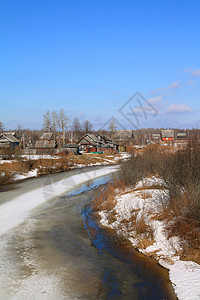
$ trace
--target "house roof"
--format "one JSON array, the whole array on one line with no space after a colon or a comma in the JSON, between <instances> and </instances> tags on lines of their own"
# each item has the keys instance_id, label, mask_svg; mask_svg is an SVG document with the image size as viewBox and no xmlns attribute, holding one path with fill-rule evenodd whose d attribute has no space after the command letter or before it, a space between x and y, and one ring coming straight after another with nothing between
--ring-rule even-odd
<instances>
[{"instance_id":1,"label":"house roof","mask_svg":"<svg viewBox=\"0 0 200 300\"><path fill-rule=\"evenodd\" d=\"M97 145L104 143L100 141L99 141L97 137L93 134L85 134L85 136L84 136L79 140L77 144L82 144L80 143L84 141L84 140L88 143L94 146L99 146Z\"/></svg>"},{"instance_id":2,"label":"house roof","mask_svg":"<svg viewBox=\"0 0 200 300\"><path fill-rule=\"evenodd\" d=\"M3 132L4 135L11 135L16 136L16 132Z\"/></svg>"},{"instance_id":3,"label":"house roof","mask_svg":"<svg viewBox=\"0 0 200 300\"><path fill-rule=\"evenodd\" d=\"M103 147L113 147L113 145L118 145L118 144L109 139L110 140L105 140L105 138L103 142L103 140L99 140L99 138L93 134L87 134L81 138L77 144L79 145L82 144L86 144L88 143L92 145L92 146ZM99 134L98 136L100 136ZM85 143L84 141L85 139Z\"/></svg>"},{"instance_id":4,"label":"house roof","mask_svg":"<svg viewBox=\"0 0 200 300\"><path fill-rule=\"evenodd\" d=\"M19 141L14 135L10 134L2 134L0 138L0 141L3 142L4 142L8 141L12 143L19 143Z\"/></svg>"},{"instance_id":5,"label":"house roof","mask_svg":"<svg viewBox=\"0 0 200 300\"><path fill-rule=\"evenodd\" d=\"M43 133L40 138L42 140L46 140L50 141L52 139L53 135L53 133L49 132L47 133Z\"/></svg>"},{"instance_id":6,"label":"house roof","mask_svg":"<svg viewBox=\"0 0 200 300\"><path fill-rule=\"evenodd\" d=\"M65 148L76 148L80 147L76 144L66 144L61 147Z\"/></svg>"},{"instance_id":7,"label":"house roof","mask_svg":"<svg viewBox=\"0 0 200 300\"><path fill-rule=\"evenodd\" d=\"M186 137L187 134L185 133L177 133L177 137Z\"/></svg>"},{"instance_id":8,"label":"house roof","mask_svg":"<svg viewBox=\"0 0 200 300\"><path fill-rule=\"evenodd\" d=\"M50 141L44 140L46 141L36 141L35 146L35 148L55 148L56 144L56 142L54 141Z\"/></svg>"},{"instance_id":9,"label":"house roof","mask_svg":"<svg viewBox=\"0 0 200 300\"><path fill-rule=\"evenodd\" d=\"M98 143L99 141L97 137L93 134L86 134L85 137L87 136L89 138Z\"/></svg>"},{"instance_id":10,"label":"house roof","mask_svg":"<svg viewBox=\"0 0 200 300\"><path fill-rule=\"evenodd\" d=\"M162 138L174 138L174 130L162 130L161 132Z\"/></svg>"}]
</instances>

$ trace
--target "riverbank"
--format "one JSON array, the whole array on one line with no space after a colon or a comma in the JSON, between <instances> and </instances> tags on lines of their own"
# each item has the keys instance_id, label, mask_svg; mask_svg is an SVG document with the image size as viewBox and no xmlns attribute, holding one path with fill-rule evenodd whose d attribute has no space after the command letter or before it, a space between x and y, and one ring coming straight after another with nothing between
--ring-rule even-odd
<instances>
[{"instance_id":1,"label":"riverbank","mask_svg":"<svg viewBox=\"0 0 200 300\"><path fill-rule=\"evenodd\" d=\"M182 251L180 238L176 236L169 236L167 229L168 220L163 214L163 209L169 197L163 184L163 181L155 177L145 178L137 183L132 189L123 187L116 188L116 186L109 185L107 191L103 192L94 200L93 205L96 211L102 226L114 230L121 237L129 241L135 249L147 256L150 256L157 260L161 265L169 270L169 277L179 300L196 300L200 299L200 265L190 260L183 260L184 258ZM191 253L191 256L196 253Z\"/></svg>"},{"instance_id":2,"label":"riverbank","mask_svg":"<svg viewBox=\"0 0 200 300\"><path fill-rule=\"evenodd\" d=\"M0 159L0 185L5 185L22 180L29 178L37 177L41 175L49 174L53 174L79 168L94 166L99 166L114 165L119 163L127 159L130 155L127 153L120 153L114 154L87 154L74 156L63 156L37 155L24 155L12 160L6 160Z\"/></svg>"}]
</instances>

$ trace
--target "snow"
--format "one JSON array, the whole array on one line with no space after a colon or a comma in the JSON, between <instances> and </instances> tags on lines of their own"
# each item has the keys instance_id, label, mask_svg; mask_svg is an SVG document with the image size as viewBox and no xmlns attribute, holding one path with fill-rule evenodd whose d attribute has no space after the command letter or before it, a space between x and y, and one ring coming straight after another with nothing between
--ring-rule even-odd
<instances>
[{"instance_id":1,"label":"snow","mask_svg":"<svg viewBox=\"0 0 200 300\"><path fill-rule=\"evenodd\" d=\"M37 173L38 169L37 168L33 170L32 170L27 173L19 174L19 173L14 176L14 180L17 181L17 180L21 180L33 177L37 177Z\"/></svg>"},{"instance_id":2,"label":"snow","mask_svg":"<svg viewBox=\"0 0 200 300\"><path fill-rule=\"evenodd\" d=\"M112 212L114 212L116 219L114 222L110 222L109 217L109 211L100 211L101 221L102 225L115 229L118 234L124 236L129 239L133 246L138 248L139 251L147 255L153 255L163 267L169 269L169 276L179 300L195 300L200 299L200 265L191 261L182 261L178 255L180 250L179 239L178 237L174 237L167 239L166 233L164 229L165 225L164 221L159 221L152 218L155 213L159 213L160 205L166 201L168 197L166 190L146 189L144 190L128 190L124 193L120 195L118 190L115 198L116 204ZM150 245L144 249L139 248L138 243L142 236L140 236L134 231L130 221L127 220L136 213L136 222L142 217L145 222L150 225L153 231L154 239ZM163 181L155 177L150 178L146 178L136 184L135 189L146 187L157 184L163 185ZM127 222L123 223L126 218Z\"/></svg>"},{"instance_id":3,"label":"snow","mask_svg":"<svg viewBox=\"0 0 200 300\"><path fill-rule=\"evenodd\" d=\"M126 160L130 157L130 153L122 152L117 155L118 156L112 155L107 155L105 159L105 157L97 156L93 156L94 154L87 153L89 154L86 155L92 155L92 156L92 157L103 161L88 164L78 163L71 162L71 166L68 168L70 169L81 168L91 166L101 166L99 165L105 166L111 164L115 164L122 160ZM13 180L16 181L23 180L28 178L37 177L38 175L38 169L36 168L26 173L22 172L13 172ZM55 160L60 158L59 156L43 155L21 155L21 158L27 160L51 159L55 159ZM14 160L2 160L0 157L0 164L17 162ZM4 173L2 172L1 176L4 176ZM76 156L77 159L82 157ZM70 161L69 164L70 165Z\"/></svg>"},{"instance_id":4,"label":"snow","mask_svg":"<svg viewBox=\"0 0 200 300\"><path fill-rule=\"evenodd\" d=\"M89 180L109 174L118 170L118 166L109 166L109 167L98 169L100 170L93 170L86 172L81 172L81 173L64 179L58 182L45 186L46 187L36 189L30 192L24 194L18 197L13 200L0 205L0 235L5 233L22 222L28 217L31 210L45 202L50 206L49 200L62 194L69 191L79 185Z\"/></svg>"},{"instance_id":5,"label":"snow","mask_svg":"<svg viewBox=\"0 0 200 300\"><path fill-rule=\"evenodd\" d=\"M4 160L0 159L0 164L8 163L12 163L14 161L8 160Z\"/></svg>"},{"instance_id":6,"label":"snow","mask_svg":"<svg viewBox=\"0 0 200 300\"><path fill-rule=\"evenodd\" d=\"M46 154L40 155L36 154L34 155L21 155L21 157L27 159L27 160L31 160L46 159L57 159L61 158L58 156L54 156Z\"/></svg>"}]
</instances>

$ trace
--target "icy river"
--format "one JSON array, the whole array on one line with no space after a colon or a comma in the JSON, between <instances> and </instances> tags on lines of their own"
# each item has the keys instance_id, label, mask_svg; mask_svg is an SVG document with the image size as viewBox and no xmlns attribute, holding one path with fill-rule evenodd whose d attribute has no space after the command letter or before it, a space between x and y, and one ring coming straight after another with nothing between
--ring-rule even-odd
<instances>
[{"instance_id":1,"label":"icy river","mask_svg":"<svg viewBox=\"0 0 200 300\"><path fill-rule=\"evenodd\" d=\"M133 250L131 246L118 243L116 235L100 227L91 210L89 204L105 183L111 179L110 173L116 171L117 167L96 167L73 170L68 172L31 179L5 187L0 190L0 300L17 299L21 300L46 299L51 300L74 299L165 299L176 299L168 276L168 272L152 259L146 257Z\"/></svg>"}]
</instances>

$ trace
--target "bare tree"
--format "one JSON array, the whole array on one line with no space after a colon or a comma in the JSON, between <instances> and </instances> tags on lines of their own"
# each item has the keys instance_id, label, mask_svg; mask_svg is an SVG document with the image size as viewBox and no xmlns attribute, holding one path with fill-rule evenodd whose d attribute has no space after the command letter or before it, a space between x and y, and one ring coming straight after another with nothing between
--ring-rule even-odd
<instances>
[{"instance_id":1,"label":"bare tree","mask_svg":"<svg viewBox=\"0 0 200 300\"><path fill-rule=\"evenodd\" d=\"M113 139L117 128L116 123L113 117L111 121L110 120L109 128L110 134L112 139Z\"/></svg>"},{"instance_id":2,"label":"bare tree","mask_svg":"<svg viewBox=\"0 0 200 300\"><path fill-rule=\"evenodd\" d=\"M68 118L66 113L64 109L60 109L59 113L57 117L57 122L59 127L60 127L62 133L63 145L65 142L65 135L69 121L69 118Z\"/></svg>"},{"instance_id":3,"label":"bare tree","mask_svg":"<svg viewBox=\"0 0 200 300\"><path fill-rule=\"evenodd\" d=\"M54 140L55 142L56 136L56 132L58 124L58 118L57 113L55 110L51 113L52 127L52 128Z\"/></svg>"},{"instance_id":4,"label":"bare tree","mask_svg":"<svg viewBox=\"0 0 200 300\"><path fill-rule=\"evenodd\" d=\"M74 136L75 134L76 139L79 139L82 133L81 128L81 124L78 118L76 116L73 120L72 125L72 129Z\"/></svg>"},{"instance_id":5,"label":"bare tree","mask_svg":"<svg viewBox=\"0 0 200 300\"><path fill-rule=\"evenodd\" d=\"M47 110L45 114L43 116L43 127L46 132L51 132L52 128L52 121L51 114L49 110Z\"/></svg>"},{"instance_id":6,"label":"bare tree","mask_svg":"<svg viewBox=\"0 0 200 300\"><path fill-rule=\"evenodd\" d=\"M21 139L21 138L23 134L24 129L23 128L20 124L17 124L17 130L16 130L18 138Z\"/></svg>"},{"instance_id":7,"label":"bare tree","mask_svg":"<svg viewBox=\"0 0 200 300\"><path fill-rule=\"evenodd\" d=\"M91 132L93 130L93 126L91 122L89 120L85 120L87 121L84 121L82 126L83 130L83 131L85 134Z\"/></svg>"},{"instance_id":8,"label":"bare tree","mask_svg":"<svg viewBox=\"0 0 200 300\"><path fill-rule=\"evenodd\" d=\"M3 133L3 132L5 128L4 124L1 122L0 123L0 134Z\"/></svg>"}]
</instances>

